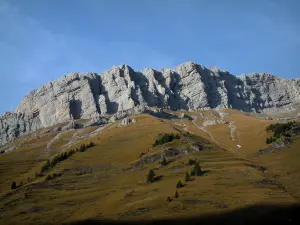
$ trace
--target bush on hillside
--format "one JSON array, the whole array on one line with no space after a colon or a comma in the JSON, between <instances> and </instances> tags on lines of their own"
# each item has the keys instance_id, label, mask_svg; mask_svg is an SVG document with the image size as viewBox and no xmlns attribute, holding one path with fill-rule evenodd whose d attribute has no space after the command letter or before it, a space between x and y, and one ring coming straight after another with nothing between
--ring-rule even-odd
<instances>
[{"instance_id":1,"label":"bush on hillside","mask_svg":"<svg viewBox=\"0 0 300 225\"><path fill-rule=\"evenodd\" d=\"M87 149L92 147L96 145L92 142L88 143L90 144L84 145L86 144L80 144L82 145L78 148L63 152L55 155L55 156L48 160L42 165L40 173L41 174L46 171L47 171L52 168L57 164L60 162L65 160L69 158L78 151L83 152Z\"/></svg>"},{"instance_id":2,"label":"bush on hillside","mask_svg":"<svg viewBox=\"0 0 300 225\"><path fill-rule=\"evenodd\" d=\"M80 152L84 152L86 149L86 145L85 144L81 144L80 148L79 149Z\"/></svg>"},{"instance_id":3,"label":"bush on hillside","mask_svg":"<svg viewBox=\"0 0 300 225\"><path fill-rule=\"evenodd\" d=\"M196 164L196 160L190 158L188 161L188 165L192 165Z\"/></svg>"},{"instance_id":4,"label":"bush on hillside","mask_svg":"<svg viewBox=\"0 0 300 225\"><path fill-rule=\"evenodd\" d=\"M158 146L156 145L161 145L165 143L171 142L175 139L180 139L180 135L178 134L175 135L174 133L167 133L163 134L160 138L156 139L154 145L153 143L153 147Z\"/></svg>"},{"instance_id":5,"label":"bush on hillside","mask_svg":"<svg viewBox=\"0 0 300 225\"><path fill-rule=\"evenodd\" d=\"M17 186L15 181L13 181L11 185L11 190L16 189Z\"/></svg>"},{"instance_id":6,"label":"bush on hillside","mask_svg":"<svg viewBox=\"0 0 300 225\"><path fill-rule=\"evenodd\" d=\"M176 199L180 196L179 195L177 189L174 196Z\"/></svg>"},{"instance_id":7,"label":"bush on hillside","mask_svg":"<svg viewBox=\"0 0 300 225\"><path fill-rule=\"evenodd\" d=\"M179 180L176 185L176 188L180 188L184 187L184 186L181 181L182 180Z\"/></svg>"},{"instance_id":8,"label":"bush on hillside","mask_svg":"<svg viewBox=\"0 0 300 225\"><path fill-rule=\"evenodd\" d=\"M155 174L153 170L151 170L153 169L149 170L147 177L147 182L149 183L153 183L155 179Z\"/></svg>"},{"instance_id":9,"label":"bush on hillside","mask_svg":"<svg viewBox=\"0 0 300 225\"><path fill-rule=\"evenodd\" d=\"M201 176L202 173L201 168L198 162L194 165L194 166L191 172L191 176Z\"/></svg>"},{"instance_id":10,"label":"bush on hillside","mask_svg":"<svg viewBox=\"0 0 300 225\"><path fill-rule=\"evenodd\" d=\"M269 144L276 141L277 139L274 137L268 137L266 140L266 144Z\"/></svg>"},{"instance_id":11,"label":"bush on hillside","mask_svg":"<svg viewBox=\"0 0 300 225\"><path fill-rule=\"evenodd\" d=\"M269 132L273 132L273 136L269 137L266 139L266 143L269 144L273 142L274 142L281 137L291 137L290 131L294 128L298 126L296 122L294 121L286 123L278 123L269 125L266 129Z\"/></svg>"},{"instance_id":12,"label":"bush on hillside","mask_svg":"<svg viewBox=\"0 0 300 225\"><path fill-rule=\"evenodd\" d=\"M95 146L96 145L92 142L91 142L85 147L90 148Z\"/></svg>"},{"instance_id":13,"label":"bush on hillside","mask_svg":"<svg viewBox=\"0 0 300 225\"><path fill-rule=\"evenodd\" d=\"M167 165L168 163L165 156L163 156L161 163L160 161L161 165Z\"/></svg>"},{"instance_id":14,"label":"bush on hillside","mask_svg":"<svg viewBox=\"0 0 300 225\"><path fill-rule=\"evenodd\" d=\"M185 177L185 182L191 181L190 180L190 176L188 172L186 172Z\"/></svg>"},{"instance_id":15,"label":"bush on hillside","mask_svg":"<svg viewBox=\"0 0 300 225\"><path fill-rule=\"evenodd\" d=\"M57 178L55 177L59 177L63 174L61 173L54 173L52 174L48 174L46 178L44 179L47 180L51 180Z\"/></svg>"}]
</instances>

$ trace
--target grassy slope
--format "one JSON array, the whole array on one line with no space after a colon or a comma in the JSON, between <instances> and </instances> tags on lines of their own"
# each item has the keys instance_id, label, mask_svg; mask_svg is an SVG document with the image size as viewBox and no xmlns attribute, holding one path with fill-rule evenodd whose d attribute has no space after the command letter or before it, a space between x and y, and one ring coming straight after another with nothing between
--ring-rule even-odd
<instances>
[{"instance_id":1,"label":"grassy slope","mask_svg":"<svg viewBox=\"0 0 300 225\"><path fill-rule=\"evenodd\" d=\"M25 182L29 177L33 177L36 171L35 167L39 166L39 164L53 155L58 151L54 149L52 151L46 152L44 150L46 147L48 141L52 139L56 135L52 133L41 136L38 140L36 139L23 137L22 140L18 140L15 144L22 142L24 146L16 150L7 153L0 156L0 192L9 191L12 180L15 180L18 185L21 181Z\"/></svg>"},{"instance_id":2,"label":"grassy slope","mask_svg":"<svg viewBox=\"0 0 300 225\"><path fill-rule=\"evenodd\" d=\"M262 148L266 146L265 142L267 137L266 127L277 121L263 120L259 120L253 117L250 117L238 111L232 110L226 110L230 113L226 118L231 121L234 121L236 125L237 129L237 139L239 143L242 147L240 150L245 154L247 155Z\"/></svg>"},{"instance_id":3,"label":"grassy slope","mask_svg":"<svg viewBox=\"0 0 300 225\"><path fill-rule=\"evenodd\" d=\"M247 165L248 161L240 156L216 147L216 151L208 150L195 153L191 156L198 159L202 168L207 171L206 176L197 177L192 181L188 182L186 186L178 190L180 197L169 203L165 200L168 196L173 198L176 184L179 179L184 180L184 174L192 168L186 165L189 156L183 156L154 172L158 175L163 175L162 179L152 184L147 184L145 181L148 170L160 166L157 162L145 166L136 170L127 170L130 166L139 156L141 152L159 152L161 147L151 148L157 134L163 132L177 132L173 121L158 119L148 115L136 115L137 123L126 127L118 128L111 126L92 139L96 146L85 151L77 153L70 158L58 164L51 172L62 171L62 176L50 181L39 178L32 182L5 195L12 177L16 179L27 177L28 171L38 165L43 158L39 158L40 150L46 146L37 146L31 149L18 150L1 156L1 191L3 195L0 199L0 223L15 224L20 221L35 223L49 221L56 223L64 221L74 221L89 218L99 218L132 219L196 215L231 210L260 202L283 203L291 203L297 200L277 185L261 185L257 182L266 178L262 172ZM264 145L262 136L257 143L249 140L259 134L264 134L259 122L250 118L246 118L241 114L237 113L231 117L236 123L240 133L242 149L247 153L253 151L251 144L256 149ZM226 139L221 127L217 126L211 131L225 147L232 141ZM197 128L188 120L184 119L183 121L193 133L209 138L205 133ZM70 135L65 135L55 146L65 144ZM182 148L181 141L172 143L176 148ZM243 137L244 132L248 134L251 129L251 133L247 137ZM51 136L44 139L51 140Z\"/></svg>"},{"instance_id":4,"label":"grassy slope","mask_svg":"<svg viewBox=\"0 0 300 225\"><path fill-rule=\"evenodd\" d=\"M289 145L271 154L266 154L253 157L253 160L265 165L269 168L269 176L273 177L281 181L286 187L289 192L299 200L300 198L300 172L299 174L300 168L300 137L296 137L291 145Z\"/></svg>"}]
</instances>

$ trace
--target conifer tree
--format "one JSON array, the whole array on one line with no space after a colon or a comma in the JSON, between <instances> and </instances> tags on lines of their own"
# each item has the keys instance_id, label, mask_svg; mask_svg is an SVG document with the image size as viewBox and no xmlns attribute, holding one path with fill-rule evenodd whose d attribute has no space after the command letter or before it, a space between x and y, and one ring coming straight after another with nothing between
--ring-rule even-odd
<instances>
[{"instance_id":1,"label":"conifer tree","mask_svg":"<svg viewBox=\"0 0 300 225\"><path fill-rule=\"evenodd\" d=\"M167 165L167 161L164 155L161 162L161 165Z\"/></svg>"},{"instance_id":2,"label":"conifer tree","mask_svg":"<svg viewBox=\"0 0 300 225\"><path fill-rule=\"evenodd\" d=\"M186 172L185 177L185 182L188 182L190 180L190 176L188 172Z\"/></svg>"},{"instance_id":3,"label":"conifer tree","mask_svg":"<svg viewBox=\"0 0 300 225\"><path fill-rule=\"evenodd\" d=\"M176 199L180 196L179 195L177 189L174 196Z\"/></svg>"},{"instance_id":4,"label":"conifer tree","mask_svg":"<svg viewBox=\"0 0 300 225\"><path fill-rule=\"evenodd\" d=\"M181 181L182 180L179 180L176 185L176 188L180 188L184 187L184 186Z\"/></svg>"},{"instance_id":5,"label":"conifer tree","mask_svg":"<svg viewBox=\"0 0 300 225\"><path fill-rule=\"evenodd\" d=\"M147 182L150 183L148 182L153 183L154 182L155 174L153 170L151 170L153 169L149 170L147 177Z\"/></svg>"},{"instance_id":6,"label":"conifer tree","mask_svg":"<svg viewBox=\"0 0 300 225\"><path fill-rule=\"evenodd\" d=\"M16 182L14 180L11 185L11 190L16 189Z\"/></svg>"}]
</instances>

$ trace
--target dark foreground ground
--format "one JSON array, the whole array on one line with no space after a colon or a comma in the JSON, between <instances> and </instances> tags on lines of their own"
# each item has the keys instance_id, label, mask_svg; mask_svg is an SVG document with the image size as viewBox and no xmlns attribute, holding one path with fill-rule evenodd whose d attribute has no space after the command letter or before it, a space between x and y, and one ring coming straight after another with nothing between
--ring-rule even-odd
<instances>
[{"instance_id":1,"label":"dark foreground ground","mask_svg":"<svg viewBox=\"0 0 300 225\"><path fill-rule=\"evenodd\" d=\"M295 205L285 206L263 205L257 205L223 214L202 216L201 217L187 218L176 218L163 220L139 221L112 221L88 220L67 224L69 225L102 224L110 224L114 225L123 224L156 224L164 224L162 225L170 224L174 225L179 224L202 224L206 225L217 224L228 224L232 225L239 224L279 224L300 224L300 203Z\"/></svg>"}]
</instances>

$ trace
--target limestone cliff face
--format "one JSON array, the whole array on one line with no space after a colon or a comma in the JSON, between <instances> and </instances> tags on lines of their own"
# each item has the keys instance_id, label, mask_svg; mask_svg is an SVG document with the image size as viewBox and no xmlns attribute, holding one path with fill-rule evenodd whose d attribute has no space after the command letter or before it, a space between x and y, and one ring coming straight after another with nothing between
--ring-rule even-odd
<instances>
[{"instance_id":1,"label":"limestone cliff face","mask_svg":"<svg viewBox=\"0 0 300 225\"><path fill-rule=\"evenodd\" d=\"M0 146L3 145L12 140L27 133L34 131L40 128L41 128L41 124L39 118L32 114L28 114L28 115L21 113L18 114L14 113L7 113L1 116L0 117Z\"/></svg>"},{"instance_id":2,"label":"limestone cliff face","mask_svg":"<svg viewBox=\"0 0 300 225\"><path fill-rule=\"evenodd\" d=\"M287 80L265 73L235 76L225 71L221 71L216 68L208 69L201 65L189 62L176 66L174 70L164 69L159 71L151 69L145 69L141 71L136 71L125 65L113 68L101 74L90 73L86 74L74 73L68 74L53 82L48 83L28 94L20 103L14 113L0 117L0 145L5 143L20 135L40 128L75 119L89 119L98 118L107 113L111 114L132 108L138 105L145 106L153 106L175 110L194 110L208 108L233 108L246 111L258 111L269 108L288 107L293 104L300 102L300 79Z\"/></svg>"}]
</instances>

